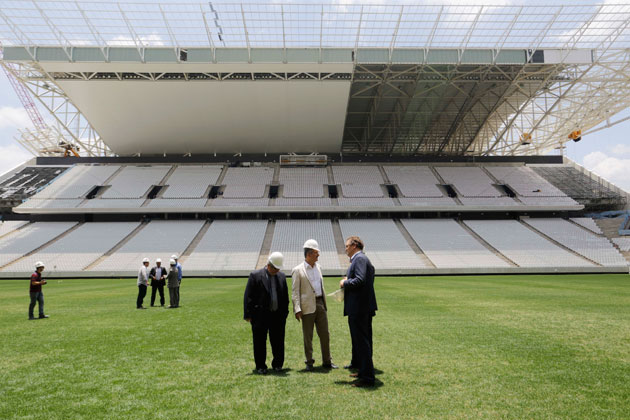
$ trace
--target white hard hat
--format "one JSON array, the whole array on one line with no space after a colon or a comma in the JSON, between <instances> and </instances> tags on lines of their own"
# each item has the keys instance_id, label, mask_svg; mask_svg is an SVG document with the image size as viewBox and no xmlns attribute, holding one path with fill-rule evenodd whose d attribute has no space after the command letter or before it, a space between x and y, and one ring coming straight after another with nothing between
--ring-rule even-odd
<instances>
[{"instance_id":1,"label":"white hard hat","mask_svg":"<svg viewBox=\"0 0 630 420\"><path fill-rule=\"evenodd\" d=\"M171 257L171 259L176 260L178 260L178 256L175 254L174 253Z\"/></svg>"},{"instance_id":2,"label":"white hard hat","mask_svg":"<svg viewBox=\"0 0 630 420\"><path fill-rule=\"evenodd\" d=\"M175 259L170 259L169 263L171 264L169 265L176 265L176 263Z\"/></svg>"},{"instance_id":3,"label":"white hard hat","mask_svg":"<svg viewBox=\"0 0 630 420\"><path fill-rule=\"evenodd\" d=\"M147 258L145 257L142 262L144 263L148 263L150 262L149 258Z\"/></svg>"},{"instance_id":4,"label":"white hard hat","mask_svg":"<svg viewBox=\"0 0 630 420\"><path fill-rule=\"evenodd\" d=\"M156 261L156 263L161 263L162 262L160 258L157 258Z\"/></svg>"},{"instance_id":5,"label":"white hard hat","mask_svg":"<svg viewBox=\"0 0 630 420\"><path fill-rule=\"evenodd\" d=\"M274 252L269 256L268 261L268 263L272 265L274 267L278 269L281 269L283 265L283 260L284 258L282 253L278 252Z\"/></svg>"},{"instance_id":6,"label":"white hard hat","mask_svg":"<svg viewBox=\"0 0 630 420\"><path fill-rule=\"evenodd\" d=\"M37 268L44 267L44 263L40 261L37 261L35 264L35 268Z\"/></svg>"},{"instance_id":7,"label":"white hard hat","mask_svg":"<svg viewBox=\"0 0 630 420\"><path fill-rule=\"evenodd\" d=\"M320 251L319 246L316 240L312 239L309 239L304 243L303 248L315 249L314 250Z\"/></svg>"}]
</instances>

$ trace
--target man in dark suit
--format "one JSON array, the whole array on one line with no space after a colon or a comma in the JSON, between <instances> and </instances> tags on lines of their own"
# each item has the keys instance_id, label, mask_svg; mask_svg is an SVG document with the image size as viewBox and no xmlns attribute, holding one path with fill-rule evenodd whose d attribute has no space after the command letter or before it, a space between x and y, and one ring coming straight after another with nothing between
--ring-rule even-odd
<instances>
[{"instance_id":1,"label":"man in dark suit","mask_svg":"<svg viewBox=\"0 0 630 420\"><path fill-rule=\"evenodd\" d=\"M162 307L165 305L164 288L166 281L167 272L166 268L161 266L161 259L157 258L156 261L156 266L152 268L150 272L149 277L151 281L152 290L151 299L151 307L153 307L155 302L156 296L156 292L159 292L160 298L160 303Z\"/></svg>"},{"instance_id":2,"label":"man in dark suit","mask_svg":"<svg viewBox=\"0 0 630 420\"><path fill-rule=\"evenodd\" d=\"M281 372L284 361L284 344L286 320L289 312L288 306L289 300L285 274L280 272L283 262L283 255L277 251L269 256L267 265L263 268L250 273L244 295L244 320L251 323L256 370L258 374L267 374L266 355L266 342L268 333L273 355L272 368L277 372Z\"/></svg>"},{"instance_id":3,"label":"man in dark suit","mask_svg":"<svg viewBox=\"0 0 630 420\"><path fill-rule=\"evenodd\" d=\"M340 281L340 288L344 289L344 316L348 316L348 321L352 343L352 361L349 368L358 369L358 373L350 374L358 379L352 385L356 387L374 386L375 378L372 357L373 352L372 341L372 319L375 315L377 306L374 289L374 268L368 258L363 252L364 244L358 236L350 236L345 243L345 250L351 261L346 277Z\"/></svg>"}]
</instances>

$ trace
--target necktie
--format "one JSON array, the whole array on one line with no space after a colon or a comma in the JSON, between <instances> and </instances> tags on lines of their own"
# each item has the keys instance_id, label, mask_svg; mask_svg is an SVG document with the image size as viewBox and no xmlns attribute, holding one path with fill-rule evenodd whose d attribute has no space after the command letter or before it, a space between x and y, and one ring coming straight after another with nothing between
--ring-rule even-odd
<instances>
[{"instance_id":1,"label":"necktie","mask_svg":"<svg viewBox=\"0 0 630 420\"><path fill-rule=\"evenodd\" d=\"M277 277L276 276L272 276L269 280L270 280L271 294L271 306L270 311L275 312L278 308L278 301L277 294L276 281Z\"/></svg>"}]
</instances>

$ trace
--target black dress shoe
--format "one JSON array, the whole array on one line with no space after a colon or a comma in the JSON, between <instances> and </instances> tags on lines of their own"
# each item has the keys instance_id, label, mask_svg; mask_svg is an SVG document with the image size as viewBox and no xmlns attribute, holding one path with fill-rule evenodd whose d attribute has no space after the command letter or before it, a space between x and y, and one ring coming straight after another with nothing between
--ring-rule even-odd
<instances>
[{"instance_id":1,"label":"black dress shoe","mask_svg":"<svg viewBox=\"0 0 630 420\"><path fill-rule=\"evenodd\" d=\"M47 315L41 315L40 314L39 319L43 319L48 318L50 317Z\"/></svg>"},{"instance_id":2,"label":"black dress shoe","mask_svg":"<svg viewBox=\"0 0 630 420\"><path fill-rule=\"evenodd\" d=\"M278 373L282 372L282 367L273 367L274 372Z\"/></svg>"},{"instance_id":3,"label":"black dress shoe","mask_svg":"<svg viewBox=\"0 0 630 420\"><path fill-rule=\"evenodd\" d=\"M266 375L268 372L269 371L265 368L259 368L261 369L256 369L256 373L262 375Z\"/></svg>"},{"instance_id":4,"label":"black dress shoe","mask_svg":"<svg viewBox=\"0 0 630 420\"><path fill-rule=\"evenodd\" d=\"M306 364L305 369L305 371L312 372L314 369L313 365L311 364Z\"/></svg>"},{"instance_id":5,"label":"black dress shoe","mask_svg":"<svg viewBox=\"0 0 630 420\"><path fill-rule=\"evenodd\" d=\"M30 320L35 320L38 318L32 317L27 318Z\"/></svg>"},{"instance_id":6,"label":"black dress shoe","mask_svg":"<svg viewBox=\"0 0 630 420\"><path fill-rule=\"evenodd\" d=\"M140 306L141 307L137 307L137 309L148 309L146 307Z\"/></svg>"},{"instance_id":7,"label":"black dress shoe","mask_svg":"<svg viewBox=\"0 0 630 420\"><path fill-rule=\"evenodd\" d=\"M338 369L339 367L333 363L331 361L330 363L326 363L321 366L325 369Z\"/></svg>"}]
</instances>

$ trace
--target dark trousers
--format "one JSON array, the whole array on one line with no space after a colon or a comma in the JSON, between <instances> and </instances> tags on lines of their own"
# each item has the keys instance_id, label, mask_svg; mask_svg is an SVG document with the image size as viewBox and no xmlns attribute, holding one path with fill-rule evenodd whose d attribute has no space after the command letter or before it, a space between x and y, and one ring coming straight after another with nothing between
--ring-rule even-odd
<instances>
[{"instance_id":1,"label":"dark trousers","mask_svg":"<svg viewBox=\"0 0 630 420\"><path fill-rule=\"evenodd\" d=\"M29 318L33 318L34 316L33 317L34 308L37 302L39 305L39 315L41 318L44 314L44 300L43 293L41 292L30 292Z\"/></svg>"},{"instance_id":2,"label":"dark trousers","mask_svg":"<svg viewBox=\"0 0 630 420\"><path fill-rule=\"evenodd\" d=\"M156 292L159 291L160 299L160 303L163 307L165 303L164 290L164 285L160 283L156 285L152 284L151 302L151 306L154 306L155 301L156 297Z\"/></svg>"},{"instance_id":3,"label":"dark trousers","mask_svg":"<svg viewBox=\"0 0 630 420\"><path fill-rule=\"evenodd\" d=\"M372 358L373 354L372 339L372 315L367 314L348 316L348 322L352 341L353 355L353 359L352 364L359 369L358 374L358 378L366 382L373 383L375 380L373 362Z\"/></svg>"},{"instance_id":4,"label":"dark trousers","mask_svg":"<svg viewBox=\"0 0 630 420\"><path fill-rule=\"evenodd\" d=\"M284 361L284 345L286 318L286 314L282 314L268 312L259 314L252 318L251 323L253 338L253 346L256 369L266 369L266 353L267 347L266 342L268 333L273 355L272 367L277 368L282 368Z\"/></svg>"},{"instance_id":5,"label":"dark trousers","mask_svg":"<svg viewBox=\"0 0 630 420\"><path fill-rule=\"evenodd\" d=\"M146 296L147 290L147 286L145 285L139 284L141 285L138 285L137 307L138 308L142 307L144 298Z\"/></svg>"},{"instance_id":6,"label":"dark trousers","mask_svg":"<svg viewBox=\"0 0 630 420\"><path fill-rule=\"evenodd\" d=\"M170 304L171 307L178 307L179 305L179 287L175 287L173 288L169 288L169 292Z\"/></svg>"}]
</instances>

